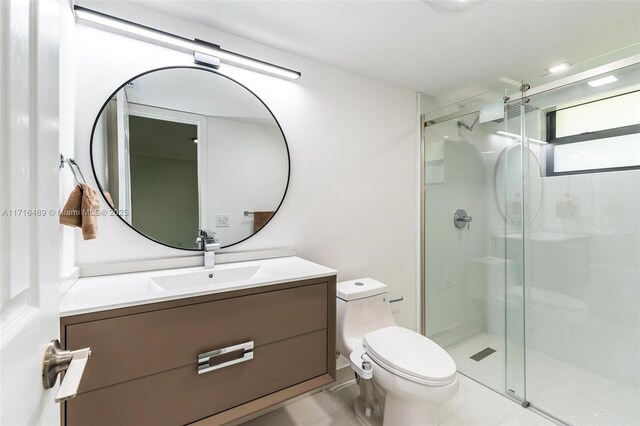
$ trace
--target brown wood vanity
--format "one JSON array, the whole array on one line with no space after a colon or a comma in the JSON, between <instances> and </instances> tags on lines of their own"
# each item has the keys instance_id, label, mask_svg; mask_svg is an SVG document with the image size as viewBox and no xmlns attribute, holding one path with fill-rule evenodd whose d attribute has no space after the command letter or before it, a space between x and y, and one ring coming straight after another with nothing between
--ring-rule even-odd
<instances>
[{"instance_id":1,"label":"brown wood vanity","mask_svg":"<svg viewBox=\"0 0 640 426\"><path fill-rule=\"evenodd\" d=\"M92 356L86 368L77 397L62 403L62 424L71 426L82 425L180 425L184 424L215 425L237 420L265 408L335 381L336 276L325 277L245 289L70 316L61 318L61 337L63 348L73 350L91 346ZM233 352L215 351L241 344L246 344Z\"/></svg>"}]
</instances>

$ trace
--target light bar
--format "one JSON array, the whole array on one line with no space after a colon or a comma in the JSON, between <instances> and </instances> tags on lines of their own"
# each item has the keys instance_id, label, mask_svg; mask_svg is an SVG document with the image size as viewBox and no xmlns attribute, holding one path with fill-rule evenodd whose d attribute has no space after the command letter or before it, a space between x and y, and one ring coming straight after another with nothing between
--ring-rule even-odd
<instances>
[{"instance_id":1,"label":"light bar","mask_svg":"<svg viewBox=\"0 0 640 426\"><path fill-rule=\"evenodd\" d=\"M592 87L597 87L612 83L618 81L618 79L612 75L606 77L588 82L588 85Z\"/></svg>"},{"instance_id":2,"label":"light bar","mask_svg":"<svg viewBox=\"0 0 640 426\"><path fill-rule=\"evenodd\" d=\"M503 131L498 131L495 133L505 136L510 137L516 139L521 139L521 135L516 134ZM530 142L543 145L548 144L548 142L536 139L531 138L527 138Z\"/></svg>"},{"instance_id":3,"label":"light bar","mask_svg":"<svg viewBox=\"0 0 640 426\"><path fill-rule=\"evenodd\" d=\"M132 22L76 5L74 7L77 18L88 22L107 27L111 30L178 50L192 53L197 52L216 57L224 63L280 77L296 80L300 78L301 73L296 71L223 49L216 45L193 40Z\"/></svg>"}]
</instances>

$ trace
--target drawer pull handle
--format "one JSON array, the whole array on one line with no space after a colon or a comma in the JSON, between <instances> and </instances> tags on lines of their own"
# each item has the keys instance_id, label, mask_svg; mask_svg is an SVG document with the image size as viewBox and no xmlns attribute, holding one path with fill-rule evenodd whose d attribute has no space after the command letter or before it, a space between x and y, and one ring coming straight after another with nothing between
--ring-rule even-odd
<instances>
[{"instance_id":1,"label":"drawer pull handle","mask_svg":"<svg viewBox=\"0 0 640 426\"><path fill-rule=\"evenodd\" d=\"M198 374L202 374L223 368L253 359L254 341L248 342L232 346L203 353L198 355ZM238 351L242 351L242 356L239 358L224 362L211 366L210 361L212 358Z\"/></svg>"}]
</instances>

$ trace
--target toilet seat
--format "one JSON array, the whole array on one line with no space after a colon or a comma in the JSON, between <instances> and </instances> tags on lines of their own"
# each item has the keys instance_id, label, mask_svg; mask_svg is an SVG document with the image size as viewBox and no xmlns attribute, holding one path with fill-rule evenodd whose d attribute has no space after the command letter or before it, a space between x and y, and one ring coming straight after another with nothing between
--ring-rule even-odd
<instances>
[{"instance_id":1,"label":"toilet seat","mask_svg":"<svg viewBox=\"0 0 640 426\"><path fill-rule=\"evenodd\" d=\"M383 368L399 376L414 382L431 386L445 386L455 381L457 376L455 363L448 353L434 342L424 336L403 327L391 326L368 333L363 340L363 345L369 357Z\"/></svg>"}]
</instances>

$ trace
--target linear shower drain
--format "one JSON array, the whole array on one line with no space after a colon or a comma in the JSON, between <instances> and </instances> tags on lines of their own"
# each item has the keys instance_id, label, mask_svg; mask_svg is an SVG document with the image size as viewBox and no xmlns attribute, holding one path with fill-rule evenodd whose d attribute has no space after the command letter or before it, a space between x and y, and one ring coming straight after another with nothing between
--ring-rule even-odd
<instances>
[{"instance_id":1,"label":"linear shower drain","mask_svg":"<svg viewBox=\"0 0 640 426\"><path fill-rule=\"evenodd\" d=\"M496 352L496 350L489 347L488 347L471 356L470 358L478 362L482 360L492 354Z\"/></svg>"}]
</instances>

